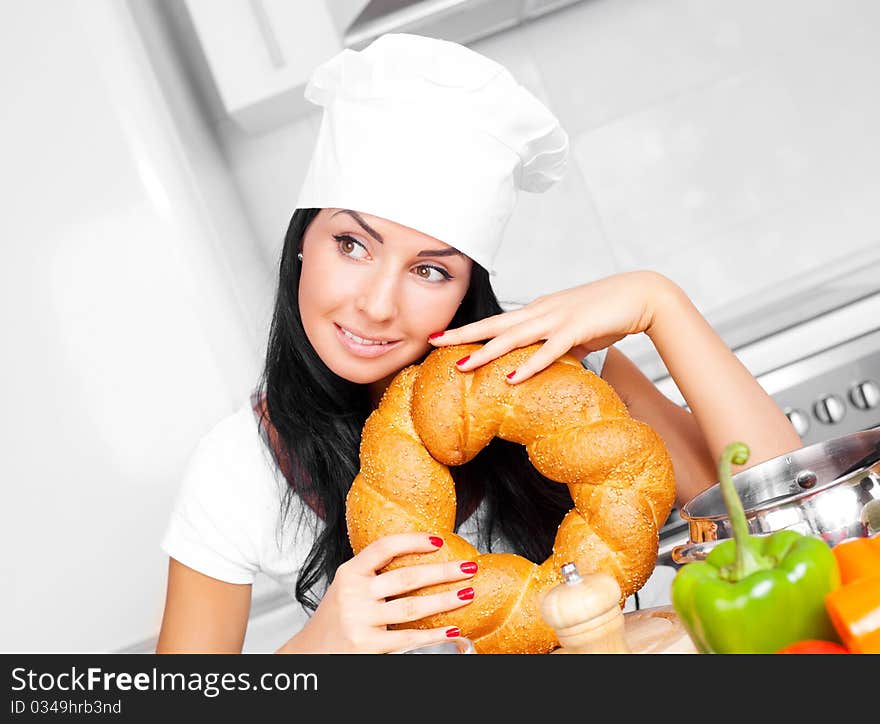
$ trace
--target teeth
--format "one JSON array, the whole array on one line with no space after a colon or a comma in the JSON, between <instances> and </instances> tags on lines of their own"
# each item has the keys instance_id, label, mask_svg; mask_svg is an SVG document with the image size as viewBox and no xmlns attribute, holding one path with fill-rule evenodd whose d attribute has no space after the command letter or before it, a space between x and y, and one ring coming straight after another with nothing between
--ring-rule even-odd
<instances>
[{"instance_id":1,"label":"teeth","mask_svg":"<svg viewBox=\"0 0 880 724\"><path fill-rule=\"evenodd\" d=\"M384 341L369 340L355 335L344 328L340 328L346 336L352 339L360 344L367 345L384 345L390 342Z\"/></svg>"}]
</instances>

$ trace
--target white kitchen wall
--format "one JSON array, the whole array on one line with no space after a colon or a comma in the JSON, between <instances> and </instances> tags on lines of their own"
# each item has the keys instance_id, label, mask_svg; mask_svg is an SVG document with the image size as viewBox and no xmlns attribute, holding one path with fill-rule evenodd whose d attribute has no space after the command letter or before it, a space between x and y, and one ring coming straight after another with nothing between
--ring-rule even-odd
<instances>
[{"instance_id":1,"label":"white kitchen wall","mask_svg":"<svg viewBox=\"0 0 880 724\"><path fill-rule=\"evenodd\" d=\"M33 0L3 4L0 14L0 136L3 260L0 264L0 326L4 335L0 364L0 486L3 496L0 647L4 652L106 652L155 637L161 617L167 562L158 547L184 465L199 436L243 401L259 367L270 270L253 237L212 136L189 100L180 94L173 119L167 94L180 90L179 84L159 85L127 5L116 0Z\"/></svg>"},{"instance_id":2,"label":"white kitchen wall","mask_svg":"<svg viewBox=\"0 0 880 724\"><path fill-rule=\"evenodd\" d=\"M710 320L728 333L732 344L749 340L749 329L727 323L743 315L756 314L830 278L879 261L880 221L876 201L880 187L880 148L875 129L880 126L880 95L875 91L880 60L880 4L870 0L588 0L471 45L502 63L559 115L572 139L572 164L567 178L544 195L525 194L510 224L496 287L501 300L516 302L622 270L652 267L680 283ZM308 161L319 118L317 112L260 136L244 134L229 120L216 121L222 145L261 245L271 254L276 254ZM645 339L634 338L621 343L637 360L651 357Z\"/></svg>"}]
</instances>

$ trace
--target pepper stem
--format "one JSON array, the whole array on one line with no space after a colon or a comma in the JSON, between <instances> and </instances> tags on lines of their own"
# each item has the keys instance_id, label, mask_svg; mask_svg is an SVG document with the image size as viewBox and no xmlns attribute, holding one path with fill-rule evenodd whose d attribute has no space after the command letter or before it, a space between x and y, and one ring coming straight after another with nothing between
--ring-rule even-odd
<instances>
[{"instance_id":1,"label":"pepper stem","mask_svg":"<svg viewBox=\"0 0 880 724\"><path fill-rule=\"evenodd\" d=\"M736 551L734 564L726 572L726 579L737 582L755 571L771 567L771 562L757 551L757 542L749 533L748 524L743 506L732 479L731 464L742 465L748 460L750 451L745 443L735 442L728 445L722 453L719 462L719 481L722 498L732 525Z\"/></svg>"}]
</instances>

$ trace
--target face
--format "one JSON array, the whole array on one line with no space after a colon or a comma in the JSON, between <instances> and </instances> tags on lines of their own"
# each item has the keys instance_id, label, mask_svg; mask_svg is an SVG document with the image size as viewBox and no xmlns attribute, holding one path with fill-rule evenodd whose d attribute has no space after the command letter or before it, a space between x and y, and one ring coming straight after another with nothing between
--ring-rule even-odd
<instances>
[{"instance_id":1,"label":"face","mask_svg":"<svg viewBox=\"0 0 880 724\"><path fill-rule=\"evenodd\" d=\"M469 286L472 261L443 242L415 230L369 214L339 209L322 209L309 226L303 238L299 304L304 329L315 351L334 373L352 382L383 388L396 373L422 356L430 347L427 338L431 333L444 330L452 319Z\"/></svg>"}]
</instances>

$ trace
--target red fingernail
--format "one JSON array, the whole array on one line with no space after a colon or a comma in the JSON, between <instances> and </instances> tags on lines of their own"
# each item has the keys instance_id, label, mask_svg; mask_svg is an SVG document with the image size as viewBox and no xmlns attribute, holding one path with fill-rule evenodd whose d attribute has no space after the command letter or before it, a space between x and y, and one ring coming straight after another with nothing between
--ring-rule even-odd
<instances>
[{"instance_id":1,"label":"red fingernail","mask_svg":"<svg viewBox=\"0 0 880 724\"><path fill-rule=\"evenodd\" d=\"M456 366L460 366L466 363L469 359L471 355L468 355L456 362Z\"/></svg>"},{"instance_id":2,"label":"red fingernail","mask_svg":"<svg viewBox=\"0 0 880 724\"><path fill-rule=\"evenodd\" d=\"M460 565L461 571L468 574L473 574L478 570L478 566L476 562L465 562Z\"/></svg>"},{"instance_id":3,"label":"red fingernail","mask_svg":"<svg viewBox=\"0 0 880 724\"><path fill-rule=\"evenodd\" d=\"M429 340L433 340L443 336L444 332L440 331L442 332L436 332L429 335Z\"/></svg>"},{"instance_id":4,"label":"red fingernail","mask_svg":"<svg viewBox=\"0 0 880 724\"><path fill-rule=\"evenodd\" d=\"M457 594L458 598L462 600L470 600L474 598L475 592L472 587L468 587L458 591Z\"/></svg>"},{"instance_id":5,"label":"red fingernail","mask_svg":"<svg viewBox=\"0 0 880 724\"><path fill-rule=\"evenodd\" d=\"M516 372L516 370L515 370L510 373L506 375L507 379L511 379L515 376Z\"/></svg>"},{"instance_id":6,"label":"red fingernail","mask_svg":"<svg viewBox=\"0 0 880 724\"><path fill-rule=\"evenodd\" d=\"M460 637L460 629L457 627L451 627L446 630L446 636L450 638Z\"/></svg>"},{"instance_id":7,"label":"red fingernail","mask_svg":"<svg viewBox=\"0 0 880 724\"><path fill-rule=\"evenodd\" d=\"M431 544L438 548L442 546L443 544L443 539L439 537L435 536L430 536L429 539Z\"/></svg>"}]
</instances>

